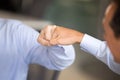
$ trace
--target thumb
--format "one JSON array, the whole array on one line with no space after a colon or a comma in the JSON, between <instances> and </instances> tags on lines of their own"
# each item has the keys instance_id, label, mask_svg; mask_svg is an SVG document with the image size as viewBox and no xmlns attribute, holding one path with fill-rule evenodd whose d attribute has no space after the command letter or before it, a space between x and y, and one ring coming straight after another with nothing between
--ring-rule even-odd
<instances>
[{"instance_id":1,"label":"thumb","mask_svg":"<svg viewBox=\"0 0 120 80\"><path fill-rule=\"evenodd\" d=\"M58 43L57 39L51 39L50 42L51 45L58 45Z\"/></svg>"},{"instance_id":2,"label":"thumb","mask_svg":"<svg viewBox=\"0 0 120 80\"><path fill-rule=\"evenodd\" d=\"M54 31L56 27L55 25L49 25L44 29L45 31L45 38L48 40L50 40L52 37Z\"/></svg>"}]
</instances>

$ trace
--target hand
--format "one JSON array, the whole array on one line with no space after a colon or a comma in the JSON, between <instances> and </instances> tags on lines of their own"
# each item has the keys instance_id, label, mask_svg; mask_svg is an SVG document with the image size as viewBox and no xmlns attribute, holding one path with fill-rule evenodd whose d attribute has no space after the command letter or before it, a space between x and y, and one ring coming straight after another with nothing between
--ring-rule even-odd
<instances>
[{"instance_id":1,"label":"hand","mask_svg":"<svg viewBox=\"0 0 120 80\"><path fill-rule=\"evenodd\" d=\"M52 45L50 44L50 40L52 37L52 35L56 27L57 26L52 25L48 25L50 26L47 26L42 29L40 34L37 40L37 41L43 45L48 46Z\"/></svg>"},{"instance_id":2,"label":"hand","mask_svg":"<svg viewBox=\"0 0 120 80\"><path fill-rule=\"evenodd\" d=\"M50 46L51 45L68 45L76 43L80 43L84 35L84 34L75 30L71 29L58 26L52 25L48 25L48 26L42 29L41 34L38 39L38 43L39 42L44 45Z\"/></svg>"}]
</instances>

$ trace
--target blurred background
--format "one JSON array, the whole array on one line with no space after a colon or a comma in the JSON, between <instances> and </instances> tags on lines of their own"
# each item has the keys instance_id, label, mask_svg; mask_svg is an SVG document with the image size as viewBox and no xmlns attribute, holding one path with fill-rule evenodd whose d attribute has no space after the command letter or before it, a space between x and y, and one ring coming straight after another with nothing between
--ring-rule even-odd
<instances>
[{"instance_id":1,"label":"blurred background","mask_svg":"<svg viewBox=\"0 0 120 80\"><path fill-rule=\"evenodd\" d=\"M26 24L30 24L33 26L37 29L38 26L40 30L43 26L39 26L44 23L44 25L50 24L54 24L67 27L70 28L89 34L95 37L103 40L102 34L103 35L102 23L102 19L104 16L104 12L110 0L0 0L0 16L6 18L6 16L10 18L20 19L20 20L24 21L26 20L31 22ZM93 56L80 50L80 48L78 44L76 44L74 45L76 53L76 57L75 61L71 66L64 70L60 72L59 73L57 76L57 80L120 80L120 76L112 72L106 65L99 61ZM30 80L44 80L42 79L36 78L36 79L28 79ZM31 70L34 70L35 72L40 71L35 69L38 67L33 67L35 68ZM37 74L39 73L35 74L34 73L34 77L36 75L40 76L42 74ZM29 76L30 77L33 75L32 72L31 72ZM48 80L54 80L49 78ZM21 17L22 14L22 19Z\"/></svg>"}]
</instances>

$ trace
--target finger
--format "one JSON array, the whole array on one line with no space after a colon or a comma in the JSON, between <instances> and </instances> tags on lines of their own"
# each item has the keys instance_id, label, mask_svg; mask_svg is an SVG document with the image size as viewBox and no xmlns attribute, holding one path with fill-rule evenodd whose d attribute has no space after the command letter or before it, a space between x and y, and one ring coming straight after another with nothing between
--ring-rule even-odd
<instances>
[{"instance_id":1,"label":"finger","mask_svg":"<svg viewBox=\"0 0 120 80\"><path fill-rule=\"evenodd\" d=\"M42 30L41 31L39 37L46 39L45 38L45 33L44 29Z\"/></svg>"},{"instance_id":2,"label":"finger","mask_svg":"<svg viewBox=\"0 0 120 80\"><path fill-rule=\"evenodd\" d=\"M52 28L51 33L54 33L57 27L56 25L52 25Z\"/></svg>"},{"instance_id":3,"label":"finger","mask_svg":"<svg viewBox=\"0 0 120 80\"><path fill-rule=\"evenodd\" d=\"M59 42L60 36L58 36L56 37L51 39L50 42L51 45L59 45L60 43Z\"/></svg>"},{"instance_id":4,"label":"finger","mask_svg":"<svg viewBox=\"0 0 120 80\"><path fill-rule=\"evenodd\" d=\"M48 41L43 38L44 37L40 35L38 38L38 42L43 45L46 46L50 46L49 41Z\"/></svg>"},{"instance_id":5,"label":"finger","mask_svg":"<svg viewBox=\"0 0 120 80\"><path fill-rule=\"evenodd\" d=\"M52 39L51 41L50 39L50 44L53 45L57 45L58 44L57 39Z\"/></svg>"},{"instance_id":6,"label":"finger","mask_svg":"<svg viewBox=\"0 0 120 80\"><path fill-rule=\"evenodd\" d=\"M55 27L52 34L52 39L57 39L59 35L58 36L59 32L57 31L57 27Z\"/></svg>"},{"instance_id":7,"label":"finger","mask_svg":"<svg viewBox=\"0 0 120 80\"><path fill-rule=\"evenodd\" d=\"M45 34L45 38L46 40L50 40L51 39L52 33L51 34L52 30L52 26L50 25L48 26L44 29Z\"/></svg>"},{"instance_id":8,"label":"finger","mask_svg":"<svg viewBox=\"0 0 120 80\"><path fill-rule=\"evenodd\" d=\"M52 39L56 39L58 36L58 35L55 31L52 36Z\"/></svg>"},{"instance_id":9,"label":"finger","mask_svg":"<svg viewBox=\"0 0 120 80\"><path fill-rule=\"evenodd\" d=\"M57 25L50 25L48 26L44 29L45 37L47 40L50 40L52 37L54 30L55 32L56 26Z\"/></svg>"}]
</instances>

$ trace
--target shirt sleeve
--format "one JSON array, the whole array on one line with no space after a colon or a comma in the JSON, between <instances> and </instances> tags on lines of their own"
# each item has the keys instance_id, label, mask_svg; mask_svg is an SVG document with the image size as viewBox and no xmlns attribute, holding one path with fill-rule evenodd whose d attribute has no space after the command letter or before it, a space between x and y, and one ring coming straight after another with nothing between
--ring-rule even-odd
<instances>
[{"instance_id":1,"label":"shirt sleeve","mask_svg":"<svg viewBox=\"0 0 120 80\"><path fill-rule=\"evenodd\" d=\"M98 59L103 62L107 65L108 65L109 68L116 73L120 74L120 64L115 62L113 58L113 56L109 48L106 43L106 41L102 41L95 38L86 34L85 34L80 44L81 49L84 50L84 51L89 53L93 55Z\"/></svg>"},{"instance_id":2,"label":"shirt sleeve","mask_svg":"<svg viewBox=\"0 0 120 80\"><path fill-rule=\"evenodd\" d=\"M23 54L23 58L26 63L28 64L32 63L33 64L38 64L43 66L49 69L60 70L64 69L72 64L74 60L75 56L75 54L74 49L72 45L66 46L59 46L59 45L47 47L48 46L44 46L38 43L37 40L37 39L39 35L39 33L33 29L23 24L21 24L17 27L20 27L16 30L18 31L17 33L19 43L20 41L19 47L22 51L20 52Z\"/></svg>"}]
</instances>

